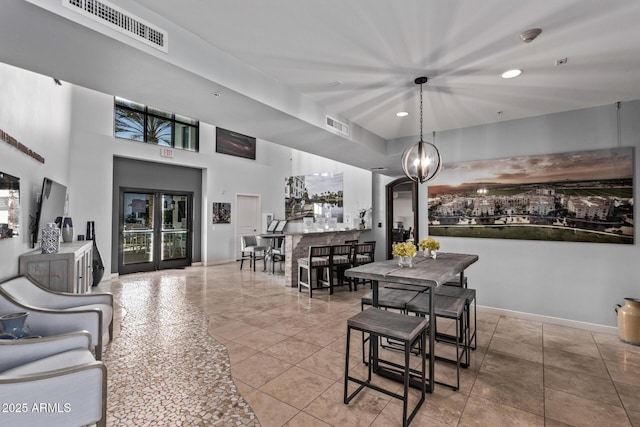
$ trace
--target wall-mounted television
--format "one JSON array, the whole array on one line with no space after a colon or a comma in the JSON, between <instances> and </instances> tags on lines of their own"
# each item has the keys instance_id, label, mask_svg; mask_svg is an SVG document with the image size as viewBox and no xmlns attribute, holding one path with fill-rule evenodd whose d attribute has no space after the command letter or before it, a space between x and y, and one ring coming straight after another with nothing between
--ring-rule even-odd
<instances>
[{"instance_id":1,"label":"wall-mounted television","mask_svg":"<svg viewBox=\"0 0 640 427\"><path fill-rule=\"evenodd\" d=\"M237 133L232 131L217 127L216 130L216 152L254 160L256 159L256 138Z\"/></svg>"},{"instance_id":2,"label":"wall-mounted television","mask_svg":"<svg viewBox=\"0 0 640 427\"><path fill-rule=\"evenodd\" d=\"M13 176L0 171L0 239L15 237L19 235L20 211L19 200L20 202L20 182L19 178Z\"/></svg>"},{"instance_id":3,"label":"wall-mounted television","mask_svg":"<svg viewBox=\"0 0 640 427\"><path fill-rule=\"evenodd\" d=\"M65 208L67 191L67 187L50 179L45 177L43 182L38 211L36 217L35 228L33 232L32 247L36 247L41 240L41 229L48 223L54 223L57 217L61 217L65 216Z\"/></svg>"}]
</instances>

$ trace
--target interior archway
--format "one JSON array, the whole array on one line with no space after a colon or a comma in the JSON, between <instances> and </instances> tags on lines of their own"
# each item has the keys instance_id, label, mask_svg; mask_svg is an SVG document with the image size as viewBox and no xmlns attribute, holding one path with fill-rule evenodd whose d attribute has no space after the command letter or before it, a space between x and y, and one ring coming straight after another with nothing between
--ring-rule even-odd
<instances>
[{"instance_id":1,"label":"interior archway","mask_svg":"<svg viewBox=\"0 0 640 427\"><path fill-rule=\"evenodd\" d=\"M418 187L417 183L405 177L394 180L386 186L386 224L387 236L386 240L387 254L387 259L393 259L392 246L395 241L402 241L415 236L419 236L418 220L419 216L418 199Z\"/></svg>"}]
</instances>

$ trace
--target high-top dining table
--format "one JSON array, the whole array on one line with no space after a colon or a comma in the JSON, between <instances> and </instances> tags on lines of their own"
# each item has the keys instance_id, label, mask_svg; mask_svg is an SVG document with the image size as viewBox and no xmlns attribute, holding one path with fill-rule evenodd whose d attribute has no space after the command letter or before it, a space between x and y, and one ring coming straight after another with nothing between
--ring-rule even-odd
<instances>
[{"instance_id":1,"label":"high-top dining table","mask_svg":"<svg viewBox=\"0 0 640 427\"><path fill-rule=\"evenodd\" d=\"M476 255L438 252L437 258L425 257L420 254L413 258L413 267L399 267L397 260L390 260L370 263L349 269L345 271L345 276L361 279L371 280L372 285L372 303L373 307L378 307L378 298L379 282L386 282L418 285L427 287L430 298L430 313L434 313L435 307L434 288L452 280L458 276L462 287L465 279L464 275L465 269L474 263L480 258ZM429 379L426 392L433 393L435 382L435 354L434 348L435 342L435 322L429 321ZM378 352L377 337L370 337L374 339L372 356L374 372L396 380L401 379L395 372L378 365ZM414 382L413 386L418 388L423 385Z\"/></svg>"}]
</instances>

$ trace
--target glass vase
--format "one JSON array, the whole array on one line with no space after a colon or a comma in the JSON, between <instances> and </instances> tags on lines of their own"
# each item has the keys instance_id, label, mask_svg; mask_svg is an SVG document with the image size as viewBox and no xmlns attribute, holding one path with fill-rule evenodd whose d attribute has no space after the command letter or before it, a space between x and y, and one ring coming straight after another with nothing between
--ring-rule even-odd
<instances>
[{"instance_id":1,"label":"glass vase","mask_svg":"<svg viewBox=\"0 0 640 427\"><path fill-rule=\"evenodd\" d=\"M412 257L408 257L400 256L398 259L398 265L401 267L407 267L411 268L412 266L412 262L413 258Z\"/></svg>"}]
</instances>

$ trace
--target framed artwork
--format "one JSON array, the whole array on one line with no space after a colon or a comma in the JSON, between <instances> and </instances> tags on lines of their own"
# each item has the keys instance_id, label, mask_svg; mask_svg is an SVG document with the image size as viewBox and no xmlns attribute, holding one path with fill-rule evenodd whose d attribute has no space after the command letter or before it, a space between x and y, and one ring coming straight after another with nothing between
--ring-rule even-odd
<instances>
[{"instance_id":1,"label":"framed artwork","mask_svg":"<svg viewBox=\"0 0 640 427\"><path fill-rule=\"evenodd\" d=\"M428 186L429 236L439 236L491 238L629 244L634 244L633 200L634 152L630 146L610 149L517 157L445 164L442 171Z\"/></svg>"},{"instance_id":2,"label":"framed artwork","mask_svg":"<svg viewBox=\"0 0 640 427\"><path fill-rule=\"evenodd\" d=\"M231 221L231 203L217 202L213 202L213 207L212 224L229 224Z\"/></svg>"},{"instance_id":3,"label":"framed artwork","mask_svg":"<svg viewBox=\"0 0 640 427\"><path fill-rule=\"evenodd\" d=\"M338 173L334 174L330 173L317 173L308 175L294 176L285 178L285 219L292 222L301 222L303 218L307 217L316 218L337 218L337 222L343 222L343 173Z\"/></svg>"},{"instance_id":4,"label":"framed artwork","mask_svg":"<svg viewBox=\"0 0 640 427\"><path fill-rule=\"evenodd\" d=\"M218 127L216 129L216 152L219 153L255 160L256 158L256 138L248 136L235 132Z\"/></svg>"}]
</instances>

